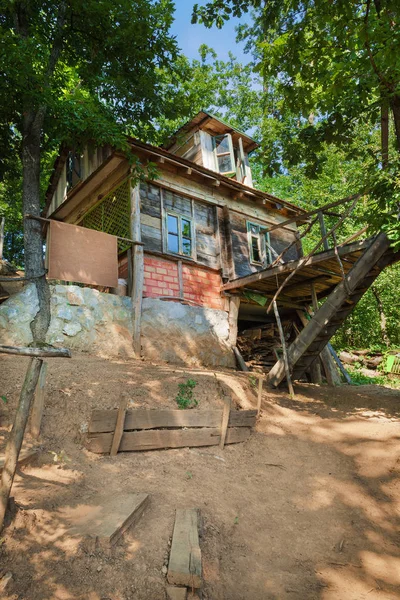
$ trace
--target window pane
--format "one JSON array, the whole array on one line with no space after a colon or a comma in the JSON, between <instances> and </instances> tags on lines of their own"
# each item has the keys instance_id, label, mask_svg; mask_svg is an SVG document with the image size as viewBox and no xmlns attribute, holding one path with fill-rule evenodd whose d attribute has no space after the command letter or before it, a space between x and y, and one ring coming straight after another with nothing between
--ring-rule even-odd
<instances>
[{"instance_id":1,"label":"window pane","mask_svg":"<svg viewBox=\"0 0 400 600\"><path fill-rule=\"evenodd\" d=\"M168 250L175 253L179 253L179 243L178 239L179 239L177 235L169 233L168 236Z\"/></svg>"},{"instance_id":2,"label":"window pane","mask_svg":"<svg viewBox=\"0 0 400 600\"><path fill-rule=\"evenodd\" d=\"M189 221L185 219L181 219L181 225L182 235L188 238L191 238L191 232L190 221Z\"/></svg>"},{"instance_id":3,"label":"window pane","mask_svg":"<svg viewBox=\"0 0 400 600\"><path fill-rule=\"evenodd\" d=\"M221 173L225 173L234 171L232 164L231 157L229 153L228 155L220 156L217 157L218 161L218 166L220 174Z\"/></svg>"},{"instance_id":4,"label":"window pane","mask_svg":"<svg viewBox=\"0 0 400 600\"><path fill-rule=\"evenodd\" d=\"M251 224L250 226L250 230L252 234L258 235L259 231L259 227L257 225Z\"/></svg>"},{"instance_id":5,"label":"window pane","mask_svg":"<svg viewBox=\"0 0 400 600\"><path fill-rule=\"evenodd\" d=\"M191 240L186 238L183 238L182 241L182 251L184 255L191 256Z\"/></svg>"},{"instance_id":6,"label":"window pane","mask_svg":"<svg viewBox=\"0 0 400 600\"><path fill-rule=\"evenodd\" d=\"M168 215L168 232L171 233L178 234L178 218L174 216L170 215Z\"/></svg>"},{"instance_id":7,"label":"window pane","mask_svg":"<svg viewBox=\"0 0 400 600\"><path fill-rule=\"evenodd\" d=\"M228 152L230 152L228 135L224 135L226 136L219 136L215 137L215 145L217 154Z\"/></svg>"},{"instance_id":8,"label":"window pane","mask_svg":"<svg viewBox=\"0 0 400 600\"><path fill-rule=\"evenodd\" d=\"M260 252L259 247L259 242L258 237L252 237L251 239L252 249L253 261L257 262L261 262Z\"/></svg>"}]
</instances>

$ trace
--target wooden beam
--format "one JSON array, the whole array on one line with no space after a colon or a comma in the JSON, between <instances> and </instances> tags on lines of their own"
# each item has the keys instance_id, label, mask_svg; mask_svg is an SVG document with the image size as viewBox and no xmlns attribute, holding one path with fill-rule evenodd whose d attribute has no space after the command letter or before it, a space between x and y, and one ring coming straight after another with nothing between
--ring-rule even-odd
<instances>
[{"instance_id":1,"label":"wooden beam","mask_svg":"<svg viewBox=\"0 0 400 600\"><path fill-rule=\"evenodd\" d=\"M220 409L200 410L158 409L136 408L138 409L128 409L126 412L124 427L125 431L133 430L142 430L168 428L218 428L220 425L223 411ZM106 410L108 409L94 409L92 412L89 427L89 435L93 433L113 433L115 429L118 415L118 409ZM229 427L253 427L256 422L256 410L236 410L230 412Z\"/></svg>"},{"instance_id":2,"label":"wooden beam","mask_svg":"<svg viewBox=\"0 0 400 600\"><path fill-rule=\"evenodd\" d=\"M199 521L199 513L198 509L177 509L171 547L167 577L168 583L198 589L202 587L202 577L201 554L198 531Z\"/></svg>"},{"instance_id":3,"label":"wooden beam","mask_svg":"<svg viewBox=\"0 0 400 600\"><path fill-rule=\"evenodd\" d=\"M12 429L7 442L5 454L5 463L1 474L0 493L0 531L2 530L8 502L17 466L20 451L29 415L30 408L38 381L43 361L39 358L35 357L31 359L27 370L23 386L21 390L18 406L16 412Z\"/></svg>"},{"instance_id":4,"label":"wooden beam","mask_svg":"<svg viewBox=\"0 0 400 600\"><path fill-rule=\"evenodd\" d=\"M227 433L229 421L231 408L231 402L230 398L224 398L224 405L221 424L221 432L220 445L220 449L223 449L224 447Z\"/></svg>"},{"instance_id":5,"label":"wooden beam","mask_svg":"<svg viewBox=\"0 0 400 600\"><path fill-rule=\"evenodd\" d=\"M110 456L115 456L118 452L123 433L126 414L126 410L128 402L128 397L124 396L121 400L118 410L116 424L113 436L113 439L110 452Z\"/></svg>"},{"instance_id":6,"label":"wooden beam","mask_svg":"<svg viewBox=\"0 0 400 600\"><path fill-rule=\"evenodd\" d=\"M229 280L235 278L235 268L233 251L232 234L232 228L231 224L229 207L224 205L223 210L224 236L226 245L227 262L227 266Z\"/></svg>"},{"instance_id":7,"label":"wooden beam","mask_svg":"<svg viewBox=\"0 0 400 600\"><path fill-rule=\"evenodd\" d=\"M279 224L274 225L267 229L268 233L291 223L296 222L301 220L306 221L310 217L317 214L321 211L326 211L326 210L354 200L357 200L363 196L360 194L356 194L346 198L327 204L319 208L312 211L309 211L295 217L286 220Z\"/></svg>"},{"instance_id":8,"label":"wooden beam","mask_svg":"<svg viewBox=\"0 0 400 600\"><path fill-rule=\"evenodd\" d=\"M44 408L45 390L45 386L48 362L43 361L36 390L35 398L33 404L31 413L30 428L31 435L35 438L39 438Z\"/></svg>"},{"instance_id":9,"label":"wooden beam","mask_svg":"<svg viewBox=\"0 0 400 600\"><path fill-rule=\"evenodd\" d=\"M240 305L240 297L236 296L229 296L229 311L228 315L229 333L229 337L228 341L231 346L236 346L237 337L238 331L238 317Z\"/></svg>"},{"instance_id":10,"label":"wooden beam","mask_svg":"<svg viewBox=\"0 0 400 600\"><path fill-rule=\"evenodd\" d=\"M24 356L37 357L44 358L48 357L55 358L53 357L71 358L71 353L69 349L48 347L50 348L30 348L20 347L4 346L0 346L0 353Z\"/></svg>"},{"instance_id":11,"label":"wooden beam","mask_svg":"<svg viewBox=\"0 0 400 600\"><path fill-rule=\"evenodd\" d=\"M290 370L290 366L288 358L286 342L282 325L276 301L274 299L273 305L275 316L280 336L282 347L284 364L286 377L287 382L290 396L294 399L294 391L291 379Z\"/></svg>"},{"instance_id":12,"label":"wooden beam","mask_svg":"<svg viewBox=\"0 0 400 600\"><path fill-rule=\"evenodd\" d=\"M263 383L264 383L265 375L263 374L258 376L258 388L257 407L257 417L259 417L260 416L262 399Z\"/></svg>"},{"instance_id":13,"label":"wooden beam","mask_svg":"<svg viewBox=\"0 0 400 600\"><path fill-rule=\"evenodd\" d=\"M121 441L119 450L120 452L153 450L158 449L190 447L210 446L219 445L221 432L220 421L218 427L212 428L184 429L172 429L133 431L124 432ZM89 436L86 443L87 449L95 453L103 453L108 454L111 448L113 433L100 433ZM249 437L251 432L251 427L242 427L234 428L229 427L226 435L225 444L245 442Z\"/></svg>"},{"instance_id":14,"label":"wooden beam","mask_svg":"<svg viewBox=\"0 0 400 600\"><path fill-rule=\"evenodd\" d=\"M249 370L240 352L236 346L232 346L234 347L232 349L236 359L239 367L241 371L248 372Z\"/></svg>"},{"instance_id":15,"label":"wooden beam","mask_svg":"<svg viewBox=\"0 0 400 600\"><path fill-rule=\"evenodd\" d=\"M327 327L329 323L343 305L348 297L348 293L343 281L338 284L334 290L322 305L312 319L305 328L291 345L289 349L289 353L291 364L295 365L308 348L316 339L322 330ZM358 260L346 276L346 281L348 289L352 292L360 285L362 281L368 274L374 264L379 264L379 261L390 247L390 242L385 233L380 233ZM268 379L271 385L278 386L285 376L285 366L283 361L279 360L270 371L268 374Z\"/></svg>"},{"instance_id":16,"label":"wooden beam","mask_svg":"<svg viewBox=\"0 0 400 600\"><path fill-rule=\"evenodd\" d=\"M330 249L329 247L329 243L326 237L326 230L324 218L324 215L322 211L318 211L318 218L320 227L321 235L323 239L323 244L324 250L328 251Z\"/></svg>"},{"instance_id":17,"label":"wooden beam","mask_svg":"<svg viewBox=\"0 0 400 600\"><path fill-rule=\"evenodd\" d=\"M269 269L268 268L253 274L229 282L221 286L223 290L237 289L238 288L247 286L259 281L290 272L296 269L302 259L302 258L295 261ZM304 268L316 265L321 262L330 260L336 257L334 250L329 250L310 256L302 265ZM360 242L344 246L338 246L338 250L340 256L366 249L372 242L371 238Z\"/></svg>"},{"instance_id":18,"label":"wooden beam","mask_svg":"<svg viewBox=\"0 0 400 600\"><path fill-rule=\"evenodd\" d=\"M131 298L132 296L133 324L133 347L136 357L140 358L141 350L141 322L142 304L144 281L144 254L142 245L134 245L132 253L133 262L132 269L133 276ZM141 242L140 204L140 191L139 184L133 185L131 180L130 189L130 234L134 242Z\"/></svg>"}]
</instances>

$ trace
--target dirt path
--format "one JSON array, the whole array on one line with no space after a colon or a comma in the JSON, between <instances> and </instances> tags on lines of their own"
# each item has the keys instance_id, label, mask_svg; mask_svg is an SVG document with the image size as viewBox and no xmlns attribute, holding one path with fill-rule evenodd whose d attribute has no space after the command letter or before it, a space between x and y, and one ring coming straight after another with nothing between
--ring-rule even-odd
<instances>
[{"instance_id":1,"label":"dirt path","mask_svg":"<svg viewBox=\"0 0 400 600\"><path fill-rule=\"evenodd\" d=\"M67 361L49 361L49 393L46 403L41 457L35 465L21 467L12 492L19 507L15 521L4 531L0 543L0 575L11 570L14 579L1 598L17 600L165 600L165 581L162 570L177 507L200 507L204 522L202 544L205 586L203 597L209 600L343 600L400 599L400 461L400 392L376 386L345 387L335 390L309 385L296 385L296 401L290 401L284 392L264 393L262 418L248 443L228 446L221 453L216 447L119 454L115 459L93 455L82 448L81 435L93 407L116 407L122 391L128 391L136 406L173 406L178 384L190 377L199 382L196 391L200 409L221 403L221 386L234 392L247 407L256 401L245 376L221 373L222 385L211 371L190 370L132 361L108 361L82 355ZM125 491L151 493L151 505L139 522L118 546L114 557L90 555L79 549L66 532L63 509L89 503L94 492L107 491L112 495ZM24 359L1 357L1 392L9 401L2 407L1 432L4 438L13 413L26 364Z\"/></svg>"}]
</instances>

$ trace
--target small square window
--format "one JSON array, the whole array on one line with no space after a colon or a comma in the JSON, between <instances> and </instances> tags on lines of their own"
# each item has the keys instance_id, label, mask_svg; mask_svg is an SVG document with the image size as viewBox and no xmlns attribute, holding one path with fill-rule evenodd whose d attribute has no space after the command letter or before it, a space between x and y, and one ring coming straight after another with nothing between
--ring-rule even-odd
<instances>
[{"instance_id":1,"label":"small square window","mask_svg":"<svg viewBox=\"0 0 400 600\"><path fill-rule=\"evenodd\" d=\"M263 226L255 223L247 222L247 228L249 249L250 261L253 264L266 266L272 262L270 238L268 233Z\"/></svg>"}]
</instances>

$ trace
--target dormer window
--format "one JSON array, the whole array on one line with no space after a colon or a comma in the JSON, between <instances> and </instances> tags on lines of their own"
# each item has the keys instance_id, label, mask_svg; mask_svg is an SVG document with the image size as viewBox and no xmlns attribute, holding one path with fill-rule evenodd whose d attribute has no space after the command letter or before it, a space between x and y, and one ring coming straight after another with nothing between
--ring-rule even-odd
<instances>
[{"instance_id":1,"label":"dormer window","mask_svg":"<svg viewBox=\"0 0 400 600\"><path fill-rule=\"evenodd\" d=\"M226 134L224 135L220 135L213 137L214 152L216 161L217 170L222 174L228 176L232 176L236 175L235 160L231 134Z\"/></svg>"}]
</instances>

